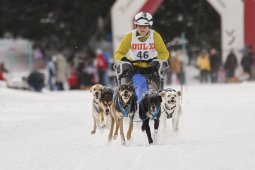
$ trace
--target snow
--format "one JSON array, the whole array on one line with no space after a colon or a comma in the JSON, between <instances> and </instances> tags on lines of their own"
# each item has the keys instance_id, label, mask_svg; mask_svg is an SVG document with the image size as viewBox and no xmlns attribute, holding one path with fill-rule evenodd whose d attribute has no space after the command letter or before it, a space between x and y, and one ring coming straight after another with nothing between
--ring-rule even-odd
<instances>
[{"instance_id":1,"label":"snow","mask_svg":"<svg viewBox=\"0 0 255 170\"><path fill-rule=\"evenodd\" d=\"M167 130L160 130L160 139L158 144L148 145L146 134L140 131L141 122L135 122L131 142L126 146L121 145L120 138L107 145L108 129L91 136L92 125L91 102L92 96L89 91L44 92L40 93L21 91L0 87L0 170L96 170L100 169L109 170L139 170L143 169L150 170L158 169L188 170L192 169L197 170L250 170L254 169L255 141L255 83L244 83L239 84L191 85L183 87L183 99L182 103L184 112L180 120L180 132L178 136L174 136L171 131L170 121ZM125 132L127 128L127 120L125 120ZM173 86L178 90L180 86Z\"/></svg>"}]
</instances>

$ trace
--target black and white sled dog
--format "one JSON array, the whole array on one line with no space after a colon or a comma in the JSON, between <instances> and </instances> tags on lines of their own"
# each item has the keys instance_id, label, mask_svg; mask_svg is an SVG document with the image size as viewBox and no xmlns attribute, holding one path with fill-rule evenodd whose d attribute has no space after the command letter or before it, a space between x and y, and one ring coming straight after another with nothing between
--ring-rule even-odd
<instances>
[{"instance_id":1,"label":"black and white sled dog","mask_svg":"<svg viewBox=\"0 0 255 170\"><path fill-rule=\"evenodd\" d=\"M127 140L130 140L133 129L133 123L134 115L135 113L137 108L134 96L134 90L132 85L121 85L118 89L114 94L113 103L111 109L111 125L109 134L108 138L108 142L111 142L112 138L116 139L118 134L118 130L120 130L120 132L121 140L122 144L126 144L124 133L123 124L123 118L125 117L129 117L129 125L127 133ZM115 129L114 138L113 136L114 125L116 125Z\"/></svg>"},{"instance_id":2,"label":"black and white sled dog","mask_svg":"<svg viewBox=\"0 0 255 170\"><path fill-rule=\"evenodd\" d=\"M149 124L150 120L154 120L154 143L157 143L157 137L159 124L159 120L161 113L161 104L162 100L157 91L149 91L145 93L144 96L139 105L139 116L142 121L142 128L141 126L142 131L146 131L147 136L149 144L153 144L153 140L151 134L150 126Z\"/></svg>"},{"instance_id":3,"label":"black and white sled dog","mask_svg":"<svg viewBox=\"0 0 255 170\"><path fill-rule=\"evenodd\" d=\"M173 89L169 88L167 89L165 89L159 93L162 99L161 107L160 126L161 127L162 125L162 128L166 128L166 120L172 118L172 129L174 133L174 134L178 135L179 131L179 121L180 117L182 114L182 108L180 100L180 96L182 95L181 91L177 91Z\"/></svg>"}]
</instances>

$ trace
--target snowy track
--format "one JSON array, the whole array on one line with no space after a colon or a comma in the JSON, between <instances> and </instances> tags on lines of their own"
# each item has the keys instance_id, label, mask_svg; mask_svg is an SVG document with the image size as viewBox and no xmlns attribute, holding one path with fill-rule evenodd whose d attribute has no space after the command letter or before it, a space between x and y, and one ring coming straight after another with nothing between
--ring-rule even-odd
<instances>
[{"instance_id":1,"label":"snowy track","mask_svg":"<svg viewBox=\"0 0 255 170\"><path fill-rule=\"evenodd\" d=\"M119 137L108 146L107 141L108 130L91 135L90 133L92 126L91 103L91 94L87 91L51 92L37 93L0 88L0 170L96 170L100 169L109 170L120 169L124 170L149 169L200 170L210 169L215 170L229 169L234 170L253 170L255 166L254 160L255 150L254 144L255 140L255 83L244 83L242 84L220 85L194 85L184 88L184 94L183 105L184 113L180 120L180 133L178 137L173 136L169 131L170 127L168 127L167 134L160 131L161 137L158 144L149 146L147 140L146 134L141 132L140 128L141 122L135 122L132 141L126 146L122 146Z\"/></svg>"}]
</instances>

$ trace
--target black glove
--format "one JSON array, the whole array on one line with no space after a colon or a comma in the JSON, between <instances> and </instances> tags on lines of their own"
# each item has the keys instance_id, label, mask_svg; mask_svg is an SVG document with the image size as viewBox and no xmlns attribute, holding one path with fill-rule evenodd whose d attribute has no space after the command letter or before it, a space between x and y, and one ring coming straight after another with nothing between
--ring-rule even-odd
<instances>
[{"instance_id":1,"label":"black glove","mask_svg":"<svg viewBox=\"0 0 255 170\"><path fill-rule=\"evenodd\" d=\"M130 60L125 57L124 57L120 60L122 61L131 62Z\"/></svg>"},{"instance_id":2,"label":"black glove","mask_svg":"<svg viewBox=\"0 0 255 170\"><path fill-rule=\"evenodd\" d=\"M149 67L153 67L158 69L160 65L158 61L157 61L154 60L150 61L148 65Z\"/></svg>"},{"instance_id":3,"label":"black glove","mask_svg":"<svg viewBox=\"0 0 255 170\"><path fill-rule=\"evenodd\" d=\"M148 65L150 65L150 63L156 59L157 59L155 56L154 58L147 60Z\"/></svg>"}]
</instances>

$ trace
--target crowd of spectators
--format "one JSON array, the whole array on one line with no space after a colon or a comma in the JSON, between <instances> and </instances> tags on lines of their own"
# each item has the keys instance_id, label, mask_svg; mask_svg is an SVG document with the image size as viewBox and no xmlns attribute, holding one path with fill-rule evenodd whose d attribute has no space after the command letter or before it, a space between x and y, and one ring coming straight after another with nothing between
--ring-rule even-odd
<instances>
[{"instance_id":1,"label":"crowd of spectators","mask_svg":"<svg viewBox=\"0 0 255 170\"><path fill-rule=\"evenodd\" d=\"M114 76L112 67L113 61L112 53L108 50L105 50L98 48L94 50L88 50L75 54L71 57L66 57L62 51L57 51L47 56L45 54L40 48L35 48L33 53L35 61L34 63L36 66L28 76L22 79L27 83L27 89L29 89L40 92L45 87L52 91L61 91L69 89L71 90L76 89L89 89L91 85L98 83L102 84L106 86L115 85L114 80ZM248 81L254 79L254 72L255 68L254 59L254 55L250 46L247 46L242 52L242 57L239 62L234 50L231 50L223 62L222 57L216 48L209 49L209 53L206 49L202 49L197 58L194 66L199 70L198 81L201 83L216 83L233 82ZM171 51L170 65L169 69L166 73L166 84L173 84L177 83L182 84L186 84L186 71L185 67L189 64L182 61L180 55L176 52ZM0 65L0 81L5 81L4 75L9 73L3 62ZM238 67L242 69L237 73ZM42 72L41 68L46 71ZM38 64L42 62L45 64Z\"/></svg>"}]
</instances>

